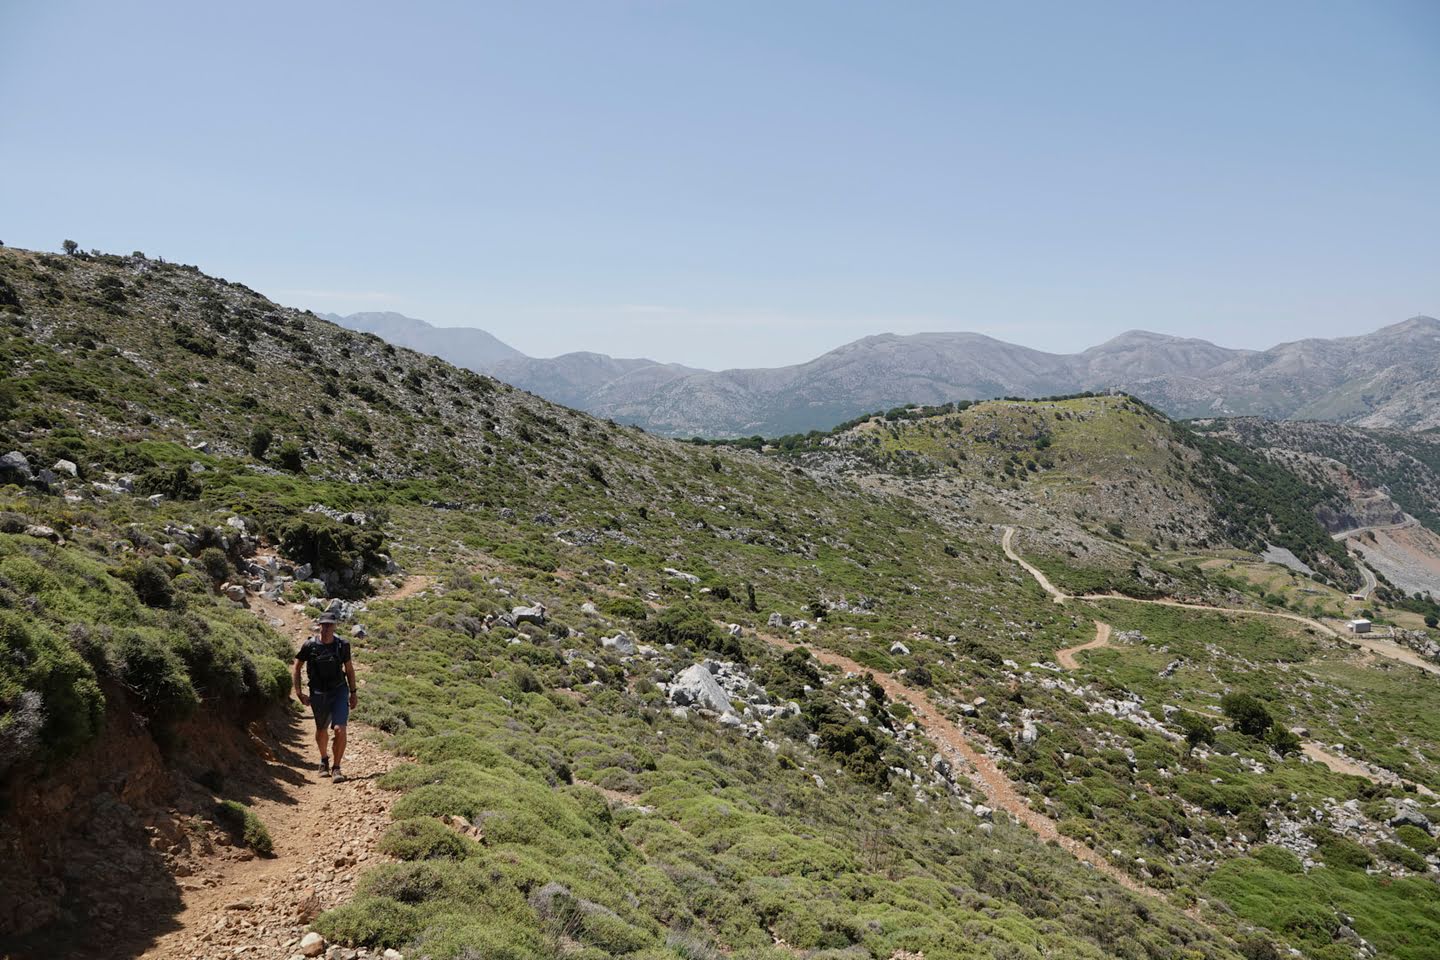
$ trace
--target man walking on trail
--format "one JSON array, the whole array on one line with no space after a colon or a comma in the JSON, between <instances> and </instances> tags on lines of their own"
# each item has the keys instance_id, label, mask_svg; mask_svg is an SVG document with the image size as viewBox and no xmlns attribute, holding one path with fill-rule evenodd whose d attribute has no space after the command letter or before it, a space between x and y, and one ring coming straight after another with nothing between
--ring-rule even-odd
<instances>
[{"instance_id":1,"label":"man walking on trail","mask_svg":"<svg viewBox=\"0 0 1440 960\"><path fill-rule=\"evenodd\" d=\"M337 614L327 610L316 619L320 635L309 637L297 653L292 670L294 692L302 704L311 707L316 727L316 742L320 753L319 774L338 782L344 779L341 765L346 746L346 727L349 710L357 705L357 686L349 642L336 636ZM308 696L301 688L300 672L302 663L306 667L309 691ZM333 727L334 731L332 765L328 732Z\"/></svg>"}]
</instances>

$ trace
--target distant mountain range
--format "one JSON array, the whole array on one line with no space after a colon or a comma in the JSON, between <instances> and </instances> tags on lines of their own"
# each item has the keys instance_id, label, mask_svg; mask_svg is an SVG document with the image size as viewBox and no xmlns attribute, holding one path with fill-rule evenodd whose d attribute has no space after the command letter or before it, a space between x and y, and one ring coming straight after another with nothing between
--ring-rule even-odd
<instances>
[{"instance_id":1,"label":"distant mountain range","mask_svg":"<svg viewBox=\"0 0 1440 960\"><path fill-rule=\"evenodd\" d=\"M1176 417L1235 416L1328 420L1370 427L1421 429L1440 427L1440 321L1421 315L1362 336L1294 341L1262 351L1230 349L1202 340L1134 330L1077 354L1052 354L972 333L881 334L854 341L804 363L783 367L714 371L592 353L573 353L546 359L528 357L478 328L439 328L395 313L365 313L325 318L499 378L551 400L663 434L678 436L770 436L825 428L863 413L909 403L931 404L1011 395L1038 396L1111 389L1130 392Z\"/></svg>"}]
</instances>

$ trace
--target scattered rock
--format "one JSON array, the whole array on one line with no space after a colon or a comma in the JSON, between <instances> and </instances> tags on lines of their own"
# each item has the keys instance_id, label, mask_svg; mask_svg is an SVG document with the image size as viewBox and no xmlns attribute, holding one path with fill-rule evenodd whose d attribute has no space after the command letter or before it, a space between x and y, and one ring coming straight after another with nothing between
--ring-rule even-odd
<instances>
[{"instance_id":1,"label":"scattered rock","mask_svg":"<svg viewBox=\"0 0 1440 960\"><path fill-rule=\"evenodd\" d=\"M31 469L27 458L18 451L10 451L0 458L0 478L4 478L9 482L28 482L32 477Z\"/></svg>"},{"instance_id":2,"label":"scattered rock","mask_svg":"<svg viewBox=\"0 0 1440 960\"><path fill-rule=\"evenodd\" d=\"M299 950L302 955L308 957L315 957L324 952L326 945L324 938L318 933L313 931L304 935L300 941Z\"/></svg>"},{"instance_id":3,"label":"scattered rock","mask_svg":"<svg viewBox=\"0 0 1440 960\"><path fill-rule=\"evenodd\" d=\"M692 706L709 710L719 714L729 714L735 712L728 698L709 670L703 664L694 664L676 675L669 688L670 699L679 706Z\"/></svg>"},{"instance_id":4,"label":"scattered rock","mask_svg":"<svg viewBox=\"0 0 1440 960\"><path fill-rule=\"evenodd\" d=\"M615 650L619 654L627 656L634 654L636 648L633 640L622 631L613 636L601 638L602 648Z\"/></svg>"},{"instance_id":5,"label":"scattered rock","mask_svg":"<svg viewBox=\"0 0 1440 960\"><path fill-rule=\"evenodd\" d=\"M518 606L512 609L511 615L516 623L526 623L542 627L546 622L546 609L544 605L538 603L532 606Z\"/></svg>"},{"instance_id":6,"label":"scattered rock","mask_svg":"<svg viewBox=\"0 0 1440 960\"><path fill-rule=\"evenodd\" d=\"M1398 809L1388 822L1391 827L1396 827L1407 825L1416 827L1430 833L1432 832L1432 825L1428 818L1418 810L1411 807L1406 806Z\"/></svg>"},{"instance_id":7,"label":"scattered rock","mask_svg":"<svg viewBox=\"0 0 1440 960\"><path fill-rule=\"evenodd\" d=\"M909 655L911 650L902 642L897 640L889 647L889 652L894 655Z\"/></svg>"}]
</instances>

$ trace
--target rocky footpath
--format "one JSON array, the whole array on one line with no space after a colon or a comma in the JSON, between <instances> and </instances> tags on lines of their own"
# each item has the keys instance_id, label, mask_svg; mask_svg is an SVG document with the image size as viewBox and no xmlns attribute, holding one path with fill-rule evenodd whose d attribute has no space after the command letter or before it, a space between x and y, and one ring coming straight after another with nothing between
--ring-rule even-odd
<instances>
[{"instance_id":1,"label":"rocky footpath","mask_svg":"<svg viewBox=\"0 0 1440 960\"><path fill-rule=\"evenodd\" d=\"M374 848L388 824L392 795L376 786L375 779L396 763L395 757L354 734L344 761L348 780L338 784L309 771L288 781L284 796L255 802L252 807L274 838L274 858L262 858L240 847L221 848L213 854L189 857L178 870L184 906L177 918L179 929L162 937L142 955L153 960L209 960L216 957L324 957L342 960L383 955L379 952L326 944L306 927L318 914L351 899L358 875L381 858ZM307 760L315 751L305 728L292 746Z\"/></svg>"}]
</instances>

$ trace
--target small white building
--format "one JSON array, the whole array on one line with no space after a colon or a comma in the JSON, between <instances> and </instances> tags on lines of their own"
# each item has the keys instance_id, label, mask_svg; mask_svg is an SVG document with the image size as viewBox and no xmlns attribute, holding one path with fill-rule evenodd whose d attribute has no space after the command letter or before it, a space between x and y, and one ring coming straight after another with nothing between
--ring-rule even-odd
<instances>
[{"instance_id":1,"label":"small white building","mask_svg":"<svg viewBox=\"0 0 1440 960\"><path fill-rule=\"evenodd\" d=\"M1366 634L1371 632L1372 624L1370 620L1362 618L1359 618L1348 621L1347 627L1352 634Z\"/></svg>"}]
</instances>

